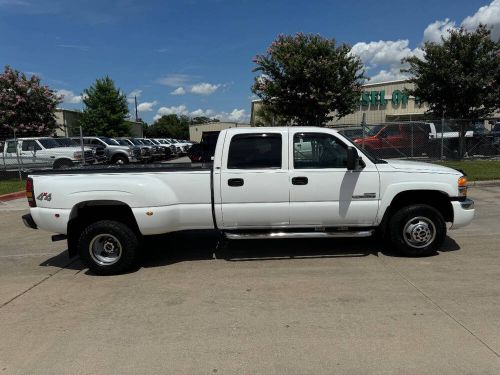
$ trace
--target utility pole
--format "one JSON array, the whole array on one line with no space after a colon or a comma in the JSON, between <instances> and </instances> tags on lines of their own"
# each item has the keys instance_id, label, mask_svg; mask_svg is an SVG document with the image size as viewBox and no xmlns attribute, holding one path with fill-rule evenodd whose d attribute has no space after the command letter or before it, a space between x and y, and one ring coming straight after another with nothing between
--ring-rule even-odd
<instances>
[{"instance_id":1,"label":"utility pole","mask_svg":"<svg viewBox=\"0 0 500 375\"><path fill-rule=\"evenodd\" d=\"M138 116L137 101L137 96L134 96L135 106L135 121L138 122Z\"/></svg>"}]
</instances>

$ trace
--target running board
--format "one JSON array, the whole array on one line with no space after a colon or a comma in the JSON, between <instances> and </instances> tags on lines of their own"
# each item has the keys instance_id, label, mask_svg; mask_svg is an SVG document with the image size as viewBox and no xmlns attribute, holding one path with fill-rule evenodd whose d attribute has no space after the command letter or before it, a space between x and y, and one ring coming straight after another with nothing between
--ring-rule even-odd
<instances>
[{"instance_id":1,"label":"running board","mask_svg":"<svg viewBox=\"0 0 500 375\"><path fill-rule=\"evenodd\" d=\"M236 233L226 232L224 233L227 239L234 240L259 239L278 239L285 238L283 239L306 238L359 238L371 236L374 232L374 230L363 230L361 231L345 231L323 232L286 232L282 231L270 232L242 232Z\"/></svg>"}]
</instances>

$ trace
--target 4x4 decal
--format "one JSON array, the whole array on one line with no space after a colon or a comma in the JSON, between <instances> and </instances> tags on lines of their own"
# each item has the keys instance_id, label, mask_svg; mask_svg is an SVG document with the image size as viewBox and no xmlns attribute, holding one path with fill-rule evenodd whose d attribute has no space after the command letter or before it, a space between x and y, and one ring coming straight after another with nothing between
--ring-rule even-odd
<instances>
[{"instance_id":1,"label":"4x4 decal","mask_svg":"<svg viewBox=\"0 0 500 375\"><path fill-rule=\"evenodd\" d=\"M52 197L52 193L43 192L39 194L36 199L42 201L40 200L51 201Z\"/></svg>"}]
</instances>

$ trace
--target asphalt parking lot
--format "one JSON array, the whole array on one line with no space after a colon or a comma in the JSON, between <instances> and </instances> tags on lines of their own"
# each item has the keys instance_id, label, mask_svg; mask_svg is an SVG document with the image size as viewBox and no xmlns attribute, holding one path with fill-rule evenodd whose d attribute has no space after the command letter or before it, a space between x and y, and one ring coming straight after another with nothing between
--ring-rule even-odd
<instances>
[{"instance_id":1,"label":"asphalt parking lot","mask_svg":"<svg viewBox=\"0 0 500 375\"><path fill-rule=\"evenodd\" d=\"M131 273L107 278L90 275L77 260L67 259L64 242L51 243L50 234L25 228L19 220L27 208L24 199L0 204L0 374L21 373L52 374L56 373L261 374L321 374L325 373L378 374L500 374L500 186L473 187L469 195L476 200L477 218L468 228L450 232L443 251L431 257L417 259L401 258L387 252L383 245L371 239L342 241L251 241L234 243L216 252L217 260L212 257L216 240L210 237L172 236L151 241L139 267Z\"/></svg>"}]
</instances>

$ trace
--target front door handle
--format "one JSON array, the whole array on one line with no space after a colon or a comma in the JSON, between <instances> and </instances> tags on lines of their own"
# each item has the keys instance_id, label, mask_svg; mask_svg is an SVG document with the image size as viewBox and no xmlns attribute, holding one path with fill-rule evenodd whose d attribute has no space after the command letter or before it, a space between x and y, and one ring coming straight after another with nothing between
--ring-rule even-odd
<instances>
[{"instance_id":1,"label":"front door handle","mask_svg":"<svg viewBox=\"0 0 500 375\"><path fill-rule=\"evenodd\" d=\"M308 178L306 177L293 177L292 180L292 184L295 185L307 185L308 183Z\"/></svg>"},{"instance_id":2,"label":"front door handle","mask_svg":"<svg viewBox=\"0 0 500 375\"><path fill-rule=\"evenodd\" d=\"M241 178L230 178L232 179L228 179L228 185L234 187L239 187L244 185L244 180Z\"/></svg>"}]
</instances>

